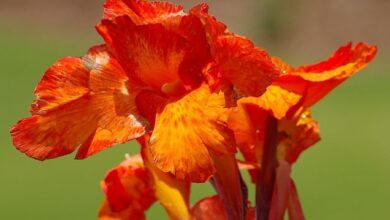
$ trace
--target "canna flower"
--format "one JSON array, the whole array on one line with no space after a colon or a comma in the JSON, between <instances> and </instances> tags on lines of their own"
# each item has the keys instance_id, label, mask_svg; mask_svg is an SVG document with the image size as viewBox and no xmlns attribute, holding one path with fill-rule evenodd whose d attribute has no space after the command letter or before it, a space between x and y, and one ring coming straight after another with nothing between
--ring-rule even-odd
<instances>
[{"instance_id":1,"label":"canna flower","mask_svg":"<svg viewBox=\"0 0 390 220\"><path fill-rule=\"evenodd\" d=\"M285 160L291 164L295 162L303 151L319 141L319 132L318 123L311 117L310 108L338 85L366 66L374 58L376 51L376 47L360 43L353 47L351 43L342 47L335 52L329 59L318 64L303 66L294 68L285 63L278 58L273 58L273 62L278 66L282 73L274 83L268 87L266 92L261 97L248 97L240 99L237 109L231 112L229 120L229 125L235 133L237 143L244 156L248 162L259 163L255 158L253 153L255 142L265 138L260 136L256 140L256 131L264 130L264 114L270 113L278 121L278 131L280 134L279 140L278 155L279 160ZM262 135L261 132L257 135Z\"/></svg>"},{"instance_id":2,"label":"canna flower","mask_svg":"<svg viewBox=\"0 0 390 220\"><path fill-rule=\"evenodd\" d=\"M247 97L239 100L237 109L231 112L229 120L229 127L234 131L237 144L245 159L245 164L251 164L253 169L249 171L253 182L262 182L258 184L267 182L258 175L265 176L260 173L267 169L270 169L273 176L276 180L275 184L270 184L271 192L274 188L273 202L274 214L271 207L271 215L277 219L283 219L284 210L288 207L291 219L302 219L303 215L301 209L295 186L290 177L291 164L295 163L302 152L310 147L320 140L318 123L311 117L310 108L338 85L363 68L373 59L376 53L376 47L360 43L353 47L351 43L340 48L326 61L313 65L302 66L294 68L285 63L278 58L273 58L273 62L277 65L282 73L278 79L272 84L261 97ZM271 152L272 145L275 149ZM273 156L268 153L272 152Z\"/></svg>"},{"instance_id":3,"label":"canna flower","mask_svg":"<svg viewBox=\"0 0 390 220\"><path fill-rule=\"evenodd\" d=\"M10 129L15 147L30 157L40 160L52 159L69 154L77 150L76 159L83 159L110 147L136 139L141 146L141 155L129 158L109 172L101 185L106 197L99 212L99 218L103 220L120 219L145 219L145 212L156 201L160 202L171 219L282 219L287 208L291 219L304 219L295 185L290 176L291 166L305 150L320 140L318 124L311 116L310 108L338 85L368 64L375 56L376 48L362 43L342 47L328 60L317 64L294 68L257 47L248 39L230 32L225 25L209 14L207 4L196 5L186 13L181 6L164 2L152 2L136 0L106 0L102 20L95 28L104 40L103 44L91 47L84 57L66 57L53 64L45 73L35 90L36 97L30 108L32 116L21 120ZM236 154L237 148L243 153L245 166L251 167L250 174L256 185L256 208L251 208L247 198L247 190L237 165ZM210 180L219 195L200 200L193 208L189 204L190 182L205 182Z\"/></svg>"},{"instance_id":4,"label":"canna flower","mask_svg":"<svg viewBox=\"0 0 390 220\"><path fill-rule=\"evenodd\" d=\"M58 61L47 70L35 90L36 98L30 109L32 116L21 120L11 130L14 145L17 149L29 156L39 160L51 159L71 153L77 149L76 159L83 159L111 146L129 141L150 134L149 147L153 163L163 172L170 173L178 179L195 182L204 182L217 172L215 158L224 155L233 158L236 151L233 132L227 127L227 112L234 103L230 101L235 93L245 96L260 96L279 75L279 71L268 54L263 50L254 46L249 40L228 31L225 25L208 14L208 6L204 4L196 6L186 14L181 6L168 3L131 0L107 0L104 5L104 13L102 21L95 27L104 40L104 44L92 47L84 57L67 57Z\"/></svg>"},{"instance_id":5,"label":"canna flower","mask_svg":"<svg viewBox=\"0 0 390 220\"><path fill-rule=\"evenodd\" d=\"M176 179L172 174L161 172L150 160L150 154L147 149L143 147L142 152L142 156L140 155L129 157L123 162L108 172L107 176L101 185L106 196L100 209L99 214L99 219L104 220L119 219L123 220L130 219L145 219L145 213L151 205L157 201L163 206L171 219L190 219L189 201L190 183L186 181ZM143 142L146 141L142 139L139 141Z\"/></svg>"},{"instance_id":6,"label":"canna flower","mask_svg":"<svg viewBox=\"0 0 390 220\"><path fill-rule=\"evenodd\" d=\"M109 171L101 185L105 194L105 198L99 211L99 220L109 220L146 219L145 213L157 201L164 207L170 219L214 220L227 220L228 218L223 201L218 195L207 197L197 202L194 206L190 207L189 202L189 184L183 181L174 178L171 174L163 173L152 164L148 162L149 156L145 147L141 155L136 155L128 158L120 164ZM254 209L250 208L246 215L246 220L254 220Z\"/></svg>"}]
</instances>

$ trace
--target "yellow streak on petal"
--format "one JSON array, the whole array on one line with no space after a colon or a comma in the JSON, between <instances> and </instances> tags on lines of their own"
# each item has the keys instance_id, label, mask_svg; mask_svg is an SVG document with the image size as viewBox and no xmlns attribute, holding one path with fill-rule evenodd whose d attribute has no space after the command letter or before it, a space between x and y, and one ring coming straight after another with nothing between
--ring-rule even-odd
<instances>
[{"instance_id":1,"label":"yellow streak on petal","mask_svg":"<svg viewBox=\"0 0 390 220\"><path fill-rule=\"evenodd\" d=\"M298 103L302 96L301 95L287 90L280 87L276 85L272 85L267 88L265 93L261 96L257 98L258 97L251 97L243 98L239 101L242 103L249 103L257 105L265 110L271 111L275 118L279 119L283 118L291 107Z\"/></svg>"},{"instance_id":2,"label":"yellow streak on petal","mask_svg":"<svg viewBox=\"0 0 390 220\"><path fill-rule=\"evenodd\" d=\"M166 210L171 219L176 220L187 220L191 219L190 214L188 209L189 205L189 199L190 183L182 180L178 180L169 173L165 173L160 170L151 162L152 158L148 147L144 148L145 161L145 165L150 171L154 179L155 189L155 194L157 198Z\"/></svg>"}]
</instances>

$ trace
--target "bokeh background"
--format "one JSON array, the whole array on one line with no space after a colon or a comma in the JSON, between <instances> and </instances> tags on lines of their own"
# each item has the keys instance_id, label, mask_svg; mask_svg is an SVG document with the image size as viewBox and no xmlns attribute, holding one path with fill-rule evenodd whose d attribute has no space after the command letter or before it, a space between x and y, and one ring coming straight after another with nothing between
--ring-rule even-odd
<instances>
[{"instance_id":1,"label":"bokeh background","mask_svg":"<svg viewBox=\"0 0 390 220\"><path fill-rule=\"evenodd\" d=\"M390 0L244 0L209 1L211 12L228 25L230 30L249 37L259 46L269 50L272 55L278 55L294 65L314 63L327 58L338 47L350 41L363 41L380 46L378 56L372 64L333 92L314 108L314 117L320 122L323 141L303 154L293 171L293 175L296 180L306 215L308 220L389 219L390 177L390 130ZM77 161L72 159L72 155L54 160L42 162L31 159L20 153L12 145L8 130L18 119L29 116L28 107L33 99L33 89L47 68L58 59L65 56L82 56L89 47L102 41L94 30L94 25L98 22L101 15L103 0L0 0L0 176L0 219L18 220L23 219L57 220L78 219L96 219L97 212L103 197L99 187L99 181L104 178L105 172L123 159L125 153L136 153L139 147L133 143L117 146L85 160ZM208 184L194 186L192 200L196 201L203 196L215 194ZM163 209L156 203L148 214L149 219L164 219ZM187 9L192 5L201 1L181 1ZM253 189L250 196L253 200Z\"/></svg>"}]
</instances>

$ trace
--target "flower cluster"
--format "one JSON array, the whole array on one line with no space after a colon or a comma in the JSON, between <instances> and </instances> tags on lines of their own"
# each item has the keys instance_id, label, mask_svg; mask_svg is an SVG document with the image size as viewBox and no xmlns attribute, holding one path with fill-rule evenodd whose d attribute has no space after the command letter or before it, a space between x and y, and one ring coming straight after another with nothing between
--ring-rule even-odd
<instances>
[{"instance_id":1,"label":"flower cluster","mask_svg":"<svg viewBox=\"0 0 390 220\"><path fill-rule=\"evenodd\" d=\"M171 219L266 219L281 220L287 210L291 219L304 219L295 185L290 176L291 166L303 151L320 140L318 124L311 116L310 108L334 88L370 62L376 54L376 47L360 43L354 46L349 44L338 49L331 58L319 64L293 67L256 46L248 39L228 31L226 26L208 13L208 7L205 3L194 7L186 14L181 6L163 2L151 2L135 0L105 0L103 18L96 28L104 40L104 44L91 47L85 56L61 58L47 70L35 90L36 98L30 109L32 116L21 120L10 131L17 149L38 160L51 159L77 151L76 158L83 159L109 147L136 139L140 145L140 155L130 157L109 172L101 185L106 197L99 212L99 219L144 219L146 210L157 200L161 203ZM208 181L212 183L219 195L201 200L192 207L189 201L191 182L203 183ZM247 197L246 185L241 176L240 169L249 169L252 181L256 186L256 207L251 207ZM245 160L238 160L235 155L240 150Z\"/></svg>"}]
</instances>

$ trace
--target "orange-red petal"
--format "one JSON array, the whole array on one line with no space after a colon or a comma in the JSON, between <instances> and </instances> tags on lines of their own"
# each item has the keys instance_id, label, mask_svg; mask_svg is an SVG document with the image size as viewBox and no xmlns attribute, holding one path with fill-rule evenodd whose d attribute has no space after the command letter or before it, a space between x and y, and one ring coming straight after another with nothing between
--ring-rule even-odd
<instances>
[{"instance_id":1,"label":"orange-red petal","mask_svg":"<svg viewBox=\"0 0 390 220\"><path fill-rule=\"evenodd\" d=\"M187 54L180 68L180 76L186 86L191 88L195 88L200 84L201 78L200 72L203 67L210 59L210 50L206 36L205 29L200 18L192 14L187 14L183 12L182 6L164 2L153 2L130 0L108 0L105 4L105 8L104 19L114 20L117 17L124 15L129 16L133 23L137 25L152 24L159 24L168 30L175 32L188 41L191 45L191 53Z\"/></svg>"},{"instance_id":2,"label":"orange-red petal","mask_svg":"<svg viewBox=\"0 0 390 220\"><path fill-rule=\"evenodd\" d=\"M47 111L52 110L60 106L82 97L89 92L88 85L89 73L80 59L73 57L66 57L53 64L47 71L35 89L34 94L36 95L36 99L30 107L30 112L33 114L45 114Z\"/></svg>"},{"instance_id":3,"label":"orange-red petal","mask_svg":"<svg viewBox=\"0 0 390 220\"><path fill-rule=\"evenodd\" d=\"M143 90L136 96L135 100L136 104L141 116L145 117L149 122L150 126L150 129L154 128L157 111L163 107L168 101L168 99L160 94L154 91L148 90Z\"/></svg>"},{"instance_id":4,"label":"orange-red petal","mask_svg":"<svg viewBox=\"0 0 390 220\"><path fill-rule=\"evenodd\" d=\"M213 16L209 15L209 7L206 3L202 3L200 4L195 6L191 9L189 13L192 15L194 15L200 19L204 27L209 45L213 46L219 36L221 36L227 33L227 29L226 25L219 21Z\"/></svg>"},{"instance_id":5,"label":"orange-red petal","mask_svg":"<svg viewBox=\"0 0 390 220\"><path fill-rule=\"evenodd\" d=\"M115 59L111 58L104 47L94 47L89 52L87 56L83 57L84 62L90 70L89 88L93 97L90 101L90 105L95 106L95 111L99 112L100 116L96 130L80 148L76 157L80 159L93 154L108 146L129 141L131 139L136 138L144 133L144 127L147 123L145 120L137 115L137 109L135 105L134 95L128 84L128 77Z\"/></svg>"},{"instance_id":6,"label":"orange-red petal","mask_svg":"<svg viewBox=\"0 0 390 220\"><path fill-rule=\"evenodd\" d=\"M279 139L278 154L278 158L281 160L285 160L291 164L295 162L303 151L307 149L312 146L320 140L319 128L318 124L311 116L310 111L305 111L307 112L302 113L295 118L290 120L286 119L282 119L279 123L279 131L281 134Z\"/></svg>"},{"instance_id":7,"label":"orange-red petal","mask_svg":"<svg viewBox=\"0 0 390 220\"><path fill-rule=\"evenodd\" d=\"M223 202L218 195L213 196L205 198L196 203L192 209L191 210L192 216L194 220L225 220L229 219L227 217L225 208Z\"/></svg>"},{"instance_id":8,"label":"orange-red petal","mask_svg":"<svg viewBox=\"0 0 390 220\"><path fill-rule=\"evenodd\" d=\"M122 16L111 20L103 20L101 24L97 27L99 32L103 37L108 45L108 47L112 49L118 60L130 76L139 78L149 86L158 91L166 84L175 83L180 80L179 67L189 52L190 47L187 41L182 37L176 33L165 28L160 24L153 24L137 26L133 23L129 17Z\"/></svg>"},{"instance_id":9,"label":"orange-red petal","mask_svg":"<svg viewBox=\"0 0 390 220\"><path fill-rule=\"evenodd\" d=\"M377 47L359 43L353 47L351 43L337 50L328 60L317 64L298 67L299 68L286 68L286 65L282 65L283 61L275 62L276 66L277 65L286 72L277 80L276 84L292 92L298 93L303 95L303 98L300 104L305 110L316 103L337 86L345 80L363 68L369 63L370 63L375 56Z\"/></svg>"},{"instance_id":10,"label":"orange-red petal","mask_svg":"<svg viewBox=\"0 0 390 220\"><path fill-rule=\"evenodd\" d=\"M157 115L155 127L150 142L151 152L157 167L166 172L170 172L180 179L190 180L194 182L204 182L216 171L209 154L209 150L212 150L218 154L222 154L234 152L234 142L231 131L227 127L223 119L223 115L227 113L224 107L225 103L223 94L211 93L207 86L203 85L180 99L172 101L163 107Z\"/></svg>"},{"instance_id":11,"label":"orange-red petal","mask_svg":"<svg viewBox=\"0 0 390 220\"><path fill-rule=\"evenodd\" d=\"M256 169L260 167L263 150L264 139L265 129L267 129L265 126L266 120L268 113L255 104L247 103L243 103L239 102L237 108L230 112L228 123L229 128L233 131L238 147L242 154L244 158L246 163L253 164ZM249 170L252 181L255 181L256 171L257 170L253 169Z\"/></svg>"},{"instance_id":12,"label":"orange-red petal","mask_svg":"<svg viewBox=\"0 0 390 220\"><path fill-rule=\"evenodd\" d=\"M129 158L121 164L110 171L102 184L103 191L105 192L106 198L99 212L99 219L103 220L108 219L121 219L125 220L130 219L145 219L145 212L156 200L154 189L154 181L150 172L144 166L141 157L138 155L131 158Z\"/></svg>"},{"instance_id":13,"label":"orange-red petal","mask_svg":"<svg viewBox=\"0 0 390 220\"><path fill-rule=\"evenodd\" d=\"M227 215L226 214L226 210L223 204L223 203L222 199L217 195L213 195L215 196L207 197L199 201L192 207L191 212L193 220L225 220L229 219ZM248 220L254 220L255 218L255 209L251 207L246 209L246 214L245 219Z\"/></svg>"},{"instance_id":14,"label":"orange-red petal","mask_svg":"<svg viewBox=\"0 0 390 220\"><path fill-rule=\"evenodd\" d=\"M117 17L122 15L126 15L130 17L134 23L139 24L156 23L160 22L165 19L183 14L183 7L179 5L172 4L167 2L152 2L137 0L106 0L104 7L104 13L103 18L108 19L113 19Z\"/></svg>"},{"instance_id":15,"label":"orange-red petal","mask_svg":"<svg viewBox=\"0 0 390 220\"><path fill-rule=\"evenodd\" d=\"M270 57L264 50L255 47L251 41L245 38L233 35L227 35L222 37L219 37L215 45L213 45L212 54L222 78L233 84L243 95L250 96L259 96L264 93L267 87L279 76L279 72L272 62Z\"/></svg>"},{"instance_id":16,"label":"orange-red petal","mask_svg":"<svg viewBox=\"0 0 390 220\"><path fill-rule=\"evenodd\" d=\"M33 116L19 121L11 130L14 144L19 150L36 159L43 160L57 157L73 152L79 145L83 144L76 158L83 158L117 143L122 143L134 138L138 137L144 133L144 126L142 121L137 118L133 95L129 92L126 83L127 78L117 62L109 55L104 46L99 46L91 49L85 58L65 58L54 64L46 73L36 89L37 99L33 104L32 112Z\"/></svg>"}]
</instances>

